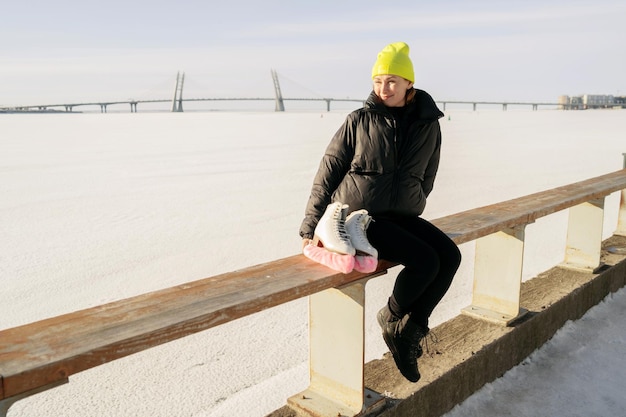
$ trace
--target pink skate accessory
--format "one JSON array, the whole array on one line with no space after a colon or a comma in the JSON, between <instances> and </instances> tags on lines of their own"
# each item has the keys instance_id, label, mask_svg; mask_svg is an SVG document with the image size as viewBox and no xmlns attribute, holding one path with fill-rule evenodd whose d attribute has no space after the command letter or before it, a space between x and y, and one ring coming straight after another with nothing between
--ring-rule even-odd
<instances>
[{"instance_id":1,"label":"pink skate accessory","mask_svg":"<svg viewBox=\"0 0 626 417\"><path fill-rule=\"evenodd\" d=\"M303 249L303 254L308 258L318 263L345 274L352 272L355 266L355 257L350 255L342 254L331 252L322 247L311 244L307 244Z\"/></svg>"},{"instance_id":2,"label":"pink skate accessory","mask_svg":"<svg viewBox=\"0 0 626 417\"><path fill-rule=\"evenodd\" d=\"M370 273L375 271L377 267L378 261L376 257L364 255L355 255L355 260L354 269L359 272L366 273Z\"/></svg>"}]
</instances>

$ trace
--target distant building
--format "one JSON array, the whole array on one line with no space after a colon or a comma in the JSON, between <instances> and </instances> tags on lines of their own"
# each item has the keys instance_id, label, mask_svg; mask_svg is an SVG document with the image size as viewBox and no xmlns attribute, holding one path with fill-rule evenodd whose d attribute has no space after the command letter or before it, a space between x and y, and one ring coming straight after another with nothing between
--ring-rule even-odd
<instances>
[{"instance_id":1,"label":"distant building","mask_svg":"<svg viewBox=\"0 0 626 417\"><path fill-rule=\"evenodd\" d=\"M617 96L619 97L614 97L614 104L621 106L623 109L626 105L626 96Z\"/></svg>"},{"instance_id":2,"label":"distant building","mask_svg":"<svg viewBox=\"0 0 626 417\"><path fill-rule=\"evenodd\" d=\"M594 95L586 94L581 96L559 96L558 101L558 105L559 109L572 110L607 108L626 108L626 96L600 95Z\"/></svg>"}]
</instances>

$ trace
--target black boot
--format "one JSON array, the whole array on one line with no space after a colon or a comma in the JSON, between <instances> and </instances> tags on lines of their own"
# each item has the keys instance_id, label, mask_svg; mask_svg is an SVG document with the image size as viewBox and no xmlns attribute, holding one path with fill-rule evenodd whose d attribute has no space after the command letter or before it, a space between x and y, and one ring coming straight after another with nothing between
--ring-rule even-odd
<instances>
[{"instance_id":1,"label":"black boot","mask_svg":"<svg viewBox=\"0 0 626 417\"><path fill-rule=\"evenodd\" d=\"M420 378L420 374L418 368L417 359L422 356L421 341L428 331L423 329L418 325L409 319L409 315L405 315L402 319L394 315L386 305L378 312L377 317L378 322L382 329L383 337L392 354L397 367L404 377L412 382L417 382Z\"/></svg>"}]
</instances>

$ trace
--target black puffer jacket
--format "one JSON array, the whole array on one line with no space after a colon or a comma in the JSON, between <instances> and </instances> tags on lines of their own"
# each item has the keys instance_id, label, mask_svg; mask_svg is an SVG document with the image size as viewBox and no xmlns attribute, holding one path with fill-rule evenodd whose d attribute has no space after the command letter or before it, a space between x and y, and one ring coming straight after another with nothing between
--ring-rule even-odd
<instances>
[{"instance_id":1,"label":"black puffer jacket","mask_svg":"<svg viewBox=\"0 0 626 417\"><path fill-rule=\"evenodd\" d=\"M424 91L416 89L414 99L406 105L401 117L397 120L375 94L371 93L364 107L349 114L344 123L334 136L326 150L316 174L300 231L300 237L312 238L316 226L328 204L339 201L350 206L350 211L366 208L372 217L388 215L403 215L418 216L424 211L427 197L432 189L439 163L441 135L438 119L443 116L430 95Z\"/></svg>"}]
</instances>

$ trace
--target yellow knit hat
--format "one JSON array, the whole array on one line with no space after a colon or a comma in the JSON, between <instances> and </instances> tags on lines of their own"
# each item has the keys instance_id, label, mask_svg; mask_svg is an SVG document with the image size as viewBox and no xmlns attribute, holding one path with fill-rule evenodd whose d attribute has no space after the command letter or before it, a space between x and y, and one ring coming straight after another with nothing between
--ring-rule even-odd
<instances>
[{"instance_id":1,"label":"yellow knit hat","mask_svg":"<svg viewBox=\"0 0 626 417\"><path fill-rule=\"evenodd\" d=\"M378 54L378 57L372 69L372 78L373 78L379 75L396 75L412 82L414 82L414 74L413 65L409 57L409 46L403 42L396 42L388 45Z\"/></svg>"}]
</instances>

